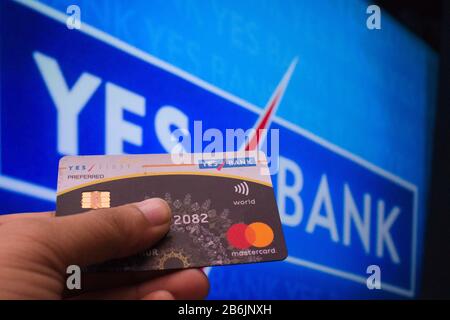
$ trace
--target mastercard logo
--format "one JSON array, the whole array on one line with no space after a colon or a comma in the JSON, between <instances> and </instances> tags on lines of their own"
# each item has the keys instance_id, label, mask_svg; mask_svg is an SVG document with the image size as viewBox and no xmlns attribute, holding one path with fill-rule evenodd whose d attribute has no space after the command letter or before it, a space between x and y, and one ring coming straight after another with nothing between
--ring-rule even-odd
<instances>
[{"instance_id":1,"label":"mastercard logo","mask_svg":"<svg viewBox=\"0 0 450 320\"><path fill-rule=\"evenodd\" d=\"M256 222L248 225L243 223L233 224L228 230L226 236L228 241L230 245L238 249L246 249L252 246L260 248L268 246L272 243L274 238L274 234L272 228L266 224L261 222Z\"/></svg>"}]
</instances>

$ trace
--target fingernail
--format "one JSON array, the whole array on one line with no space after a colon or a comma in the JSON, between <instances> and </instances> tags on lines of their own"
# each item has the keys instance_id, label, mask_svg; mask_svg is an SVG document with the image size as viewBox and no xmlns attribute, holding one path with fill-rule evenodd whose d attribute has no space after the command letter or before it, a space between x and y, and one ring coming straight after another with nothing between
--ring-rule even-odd
<instances>
[{"instance_id":1,"label":"fingernail","mask_svg":"<svg viewBox=\"0 0 450 320\"><path fill-rule=\"evenodd\" d=\"M144 215L150 223L155 226L165 224L169 222L171 218L171 214L170 209L166 201L162 199L158 198L151 198L135 204Z\"/></svg>"}]
</instances>

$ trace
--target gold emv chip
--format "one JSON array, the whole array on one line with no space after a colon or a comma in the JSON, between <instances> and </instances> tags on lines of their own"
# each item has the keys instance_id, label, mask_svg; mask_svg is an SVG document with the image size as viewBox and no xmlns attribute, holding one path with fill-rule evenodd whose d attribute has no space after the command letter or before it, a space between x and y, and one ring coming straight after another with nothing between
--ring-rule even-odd
<instances>
[{"instance_id":1,"label":"gold emv chip","mask_svg":"<svg viewBox=\"0 0 450 320\"><path fill-rule=\"evenodd\" d=\"M82 208L93 209L105 208L109 208L110 206L110 192L106 191L93 191L89 192L82 192L81 205Z\"/></svg>"}]
</instances>

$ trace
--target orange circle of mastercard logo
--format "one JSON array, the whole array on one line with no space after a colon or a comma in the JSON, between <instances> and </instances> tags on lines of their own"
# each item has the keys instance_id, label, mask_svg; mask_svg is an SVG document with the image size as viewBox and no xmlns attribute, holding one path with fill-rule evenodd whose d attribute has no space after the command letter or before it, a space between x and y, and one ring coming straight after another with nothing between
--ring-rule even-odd
<instances>
[{"instance_id":1,"label":"orange circle of mastercard logo","mask_svg":"<svg viewBox=\"0 0 450 320\"><path fill-rule=\"evenodd\" d=\"M231 226L228 230L226 235L228 240L229 244L236 248L240 249L244 249L248 248L252 246L260 248L268 246L272 243L274 238L274 234L272 228L266 224L261 222L256 222L249 225L242 223L235 224Z\"/></svg>"}]
</instances>

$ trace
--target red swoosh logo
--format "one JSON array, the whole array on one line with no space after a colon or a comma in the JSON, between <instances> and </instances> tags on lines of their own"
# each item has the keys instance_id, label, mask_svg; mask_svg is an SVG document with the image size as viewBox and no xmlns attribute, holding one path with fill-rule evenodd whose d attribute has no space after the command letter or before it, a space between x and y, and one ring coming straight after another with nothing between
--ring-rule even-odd
<instances>
[{"instance_id":1,"label":"red swoosh logo","mask_svg":"<svg viewBox=\"0 0 450 320\"><path fill-rule=\"evenodd\" d=\"M248 143L241 146L241 150L249 151L256 150L261 145L265 138L269 127L272 121L278 107L283 97L285 91L288 85L290 79L297 64L298 60L296 57L291 63L288 69L273 93L271 97L263 111L253 127L255 130L252 136L249 138ZM221 170L225 164L225 159L217 168L217 170Z\"/></svg>"},{"instance_id":2,"label":"red swoosh logo","mask_svg":"<svg viewBox=\"0 0 450 320\"><path fill-rule=\"evenodd\" d=\"M282 99L291 77L299 59L295 58L291 63L288 69L273 93L264 110L254 126L255 131L253 135L249 140L247 144L243 146L242 150L248 151L257 149L264 139L267 131L261 131L264 129L268 129L270 125L278 107Z\"/></svg>"}]
</instances>

